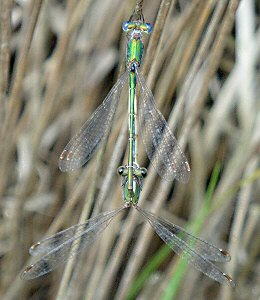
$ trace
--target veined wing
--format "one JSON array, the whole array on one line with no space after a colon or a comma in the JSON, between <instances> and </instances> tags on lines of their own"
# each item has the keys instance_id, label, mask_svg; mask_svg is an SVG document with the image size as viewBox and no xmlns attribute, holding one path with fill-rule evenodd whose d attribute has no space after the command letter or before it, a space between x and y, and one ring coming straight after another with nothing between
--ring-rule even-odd
<instances>
[{"instance_id":1,"label":"veined wing","mask_svg":"<svg viewBox=\"0 0 260 300\"><path fill-rule=\"evenodd\" d=\"M86 122L80 130L70 141L66 146L60 156L59 163L59 167L61 171L65 172L74 170L80 167L86 163L91 157L101 141L107 136L111 127L113 118L116 110L122 89L125 83L128 78L128 69L119 79L113 87L103 102Z\"/></svg>"},{"instance_id":2,"label":"veined wing","mask_svg":"<svg viewBox=\"0 0 260 300\"><path fill-rule=\"evenodd\" d=\"M158 217L151 213L144 210L139 207L136 207L139 212L145 217L147 218L149 222L156 232L160 237L174 252L182 257L192 264L196 268L203 273L222 284L224 283L230 286L234 287L234 282L230 277L215 266L211 261L218 261L223 262L230 261L230 256L227 252L217 248L211 244L205 241L199 239L193 236L180 227Z\"/></svg>"},{"instance_id":3,"label":"veined wing","mask_svg":"<svg viewBox=\"0 0 260 300\"><path fill-rule=\"evenodd\" d=\"M141 135L147 154L153 166L161 177L167 180L172 180L175 178L184 183L188 181L190 174L190 168L186 158L181 149L176 139L170 129L165 119L158 109L155 107L155 103L153 95L150 89L148 88L142 75L136 67L137 80L138 80L140 87L139 113L138 111Z\"/></svg>"},{"instance_id":4,"label":"veined wing","mask_svg":"<svg viewBox=\"0 0 260 300\"><path fill-rule=\"evenodd\" d=\"M76 225L57 233L51 237L37 243L30 248L30 254L35 255L42 254L42 258L26 268L21 274L21 278L28 280L39 277L51 271L78 253L89 244L95 241L99 235L108 226L110 222L117 214L126 208L122 207L107 213L102 213L90 219L85 223Z\"/></svg>"}]
</instances>

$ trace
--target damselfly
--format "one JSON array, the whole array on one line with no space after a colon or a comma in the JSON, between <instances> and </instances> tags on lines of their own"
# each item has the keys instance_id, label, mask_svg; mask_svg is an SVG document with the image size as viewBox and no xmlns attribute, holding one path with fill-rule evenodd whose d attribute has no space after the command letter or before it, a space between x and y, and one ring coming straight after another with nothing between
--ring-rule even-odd
<instances>
[{"instance_id":1,"label":"damselfly","mask_svg":"<svg viewBox=\"0 0 260 300\"><path fill-rule=\"evenodd\" d=\"M122 186L124 206L109 212L102 213L90 219L86 223L73 226L37 243L30 248L30 255L42 255L39 260L25 269L21 276L24 279L32 279L43 275L51 271L78 253L89 244L96 240L108 225L112 219L120 213L132 207L136 209L151 225L164 242L176 253L188 260L197 269L218 282L234 286L233 280L226 274L216 267L212 262L225 262L230 261L230 256L226 251L217 248L211 244L193 236L182 228L152 214L138 206L139 199L143 184L143 180L147 173L146 169L137 164L137 146L136 142L137 134L136 119L137 115L145 148L150 161L161 177L167 180L175 178L182 182L187 182L190 174L189 164L164 118L155 106L152 93L146 84L139 70L141 64L143 49L142 35L150 33L153 28L149 23L145 23L141 13L138 18L131 17L129 21L123 23L123 30L128 33L126 72L120 78L103 102L84 125L79 132L69 143L65 148L60 157L59 166L62 171L70 171L78 168L88 161L101 141L107 136L118 104L120 93L125 84L129 83L129 129L128 164L118 168L118 172L122 179ZM137 106L136 87L138 83L140 88L140 96L138 102L138 115Z\"/></svg>"},{"instance_id":2,"label":"damselfly","mask_svg":"<svg viewBox=\"0 0 260 300\"><path fill-rule=\"evenodd\" d=\"M139 21L134 21L131 19L123 24L123 30L127 32L128 41L126 52L126 71L118 80L102 103L74 137L69 142L60 156L59 165L61 171L72 171L84 165L92 156L100 143L109 133L116 110L122 89L125 85L129 84L129 158L128 165L130 169L128 173L132 174L132 168L137 156L136 141L136 114L138 117L139 125L142 138L147 154L153 166L161 177L167 180L171 180L176 179L185 183L188 181L190 174L190 168L186 158L177 142L164 117L156 107L153 95L151 91L146 84L144 79L139 69L142 61L143 49L142 35L151 33L152 27L149 23L145 23L142 16ZM137 83L141 91L138 101L138 114L137 115L136 91Z\"/></svg>"}]
</instances>

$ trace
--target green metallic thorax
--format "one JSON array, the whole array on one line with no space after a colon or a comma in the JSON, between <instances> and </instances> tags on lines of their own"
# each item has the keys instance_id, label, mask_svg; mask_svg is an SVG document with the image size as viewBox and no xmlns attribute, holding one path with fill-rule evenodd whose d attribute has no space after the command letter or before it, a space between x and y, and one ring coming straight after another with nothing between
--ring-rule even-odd
<instances>
[{"instance_id":1,"label":"green metallic thorax","mask_svg":"<svg viewBox=\"0 0 260 300\"><path fill-rule=\"evenodd\" d=\"M127 45L127 65L131 65L132 62L137 62L138 66L142 65L141 64L143 52L143 44L141 40L142 39L137 39L133 38L131 39L130 39Z\"/></svg>"}]
</instances>

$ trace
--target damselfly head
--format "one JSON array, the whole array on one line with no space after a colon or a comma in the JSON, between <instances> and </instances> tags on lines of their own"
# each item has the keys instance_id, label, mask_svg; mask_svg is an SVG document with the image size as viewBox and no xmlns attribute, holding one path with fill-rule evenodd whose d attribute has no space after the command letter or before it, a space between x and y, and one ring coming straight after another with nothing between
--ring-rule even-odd
<instances>
[{"instance_id":1,"label":"damselfly head","mask_svg":"<svg viewBox=\"0 0 260 300\"><path fill-rule=\"evenodd\" d=\"M138 32L143 33L149 34L152 30L152 25L149 23L145 23L138 21L125 21L122 26L122 28L125 32L134 31Z\"/></svg>"}]
</instances>

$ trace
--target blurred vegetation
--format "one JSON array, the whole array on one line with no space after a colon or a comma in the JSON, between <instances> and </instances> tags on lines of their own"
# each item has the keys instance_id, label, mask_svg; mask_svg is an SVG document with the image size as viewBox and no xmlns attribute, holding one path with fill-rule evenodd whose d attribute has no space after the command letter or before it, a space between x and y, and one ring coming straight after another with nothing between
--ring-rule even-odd
<instances>
[{"instance_id":1,"label":"blurred vegetation","mask_svg":"<svg viewBox=\"0 0 260 300\"><path fill-rule=\"evenodd\" d=\"M145 53L142 72L155 96L157 105L167 119L189 160L192 172L188 185L161 180L150 166L140 140L139 163L149 169L140 201L141 206L179 225L192 224L188 228L201 237L230 252L232 261L220 267L236 281L236 289L220 285L188 266L179 266L179 259L166 248L150 226L133 210L126 216L115 218L97 242L65 266L39 279L26 282L19 277L22 268L30 263L28 249L32 243L71 225L82 222L101 211L106 211L122 205L120 179L116 174L117 167L126 159L125 152L127 144L126 129L127 93L122 94L117 117L108 140L103 144L87 166L78 171L67 174L61 173L58 168L59 155L68 141L101 102L124 69L126 36L121 29L122 22L128 19L135 6L135 1L108 0L34 1L17 1L1 0L0 5L0 102L1 135L0 182L1 205L0 230L0 299L9 299L216 299L259 299L260 292L259 275L259 251L260 247L259 214L260 177L259 162L260 137L259 64L260 51L259 2L250 0L192 0L163 0L143 1L144 19L154 25L151 36L145 38Z\"/></svg>"}]
</instances>

